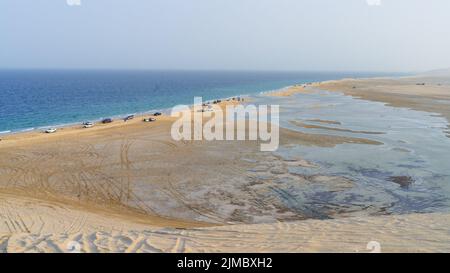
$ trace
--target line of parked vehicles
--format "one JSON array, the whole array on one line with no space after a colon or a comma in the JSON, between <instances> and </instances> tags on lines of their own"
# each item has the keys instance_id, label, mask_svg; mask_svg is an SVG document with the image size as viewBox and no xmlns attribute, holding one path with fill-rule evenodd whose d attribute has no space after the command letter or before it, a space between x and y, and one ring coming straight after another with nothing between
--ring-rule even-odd
<instances>
[{"instance_id":1,"label":"line of parked vehicles","mask_svg":"<svg viewBox=\"0 0 450 273\"><path fill-rule=\"evenodd\" d=\"M94 126L94 123L89 121L87 121L82 123L82 127L85 128L90 128ZM57 131L57 128L49 128L45 130L44 131L44 132L49 134L58 132ZM102 122L100 123L105 124L112 123L114 119L110 118L106 118L100 121ZM143 118L143 122L153 122L157 120L153 117ZM123 118L124 122L126 122L135 118L135 116L134 115L130 115ZM155 116L160 116L163 114L160 112L156 112L152 115Z\"/></svg>"}]
</instances>

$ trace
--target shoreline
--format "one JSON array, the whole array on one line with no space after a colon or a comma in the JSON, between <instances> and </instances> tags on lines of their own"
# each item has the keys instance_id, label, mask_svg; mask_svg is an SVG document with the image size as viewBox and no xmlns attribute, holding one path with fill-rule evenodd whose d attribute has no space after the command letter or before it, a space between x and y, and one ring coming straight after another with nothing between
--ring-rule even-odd
<instances>
[{"instance_id":1,"label":"shoreline","mask_svg":"<svg viewBox=\"0 0 450 273\"><path fill-rule=\"evenodd\" d=\"M8 136L22 134L37 132L43 132L45 129L52 128L62 129L67 128L73 128L77 126L82 126L81 123L88 121L98 124L105 118L110 118L114 120L123 120L123 118L129 115L134 115L137 117L142 117L153 114L155 112L159 112L163 113L167 116L172 108L177 105L173 105L166 108L156 108L139 112L119 114L113 114L109 116L102 117L65 123L61 123L50 125L45 125L19 129L9 129L0 131L0 139ZM220 100L225 101L232 98L242 98L251 99L252 96L289 96L292 94L299 92L292 89L302 88L304 92L308 92L305 87L324 83L333 82L351 79L356 80L375 79L392 79L406 77L413 77L411 76L387 76L385 77L374 77L348 78L344 78L336 80L327 80L315 82L301 82L294 84L281 87L277 89L253 92L252 93L240 94L228 97L224 97L203 101L203 103L212 102L215 100ZM193 106L193 104L188 104L189 108Z\"/></svg>"},{"instance_id":2,"label":"shoreline","mask_svg":"<svg viewBox=\"0 0 450 273\"><path fill-rule=\"evenodd\" d=\"M384 103L388 106L404 108L436 114L446 118L450 124L450 110L445 107L439 107L438 100L446 103L450 103L450 85L441 84L440 81L446 78L416 75L418 76L383 77L365 78L345 78L338 80L332 80L316 82L305 84L295 85L290 88L268 94L268 96L288 97L300 93L309 93L313 92L312 88L320 89L331 92L337 92L359 99ZM418 82L428 82L428 85L419 85ZM428 92L432 87L432 93ZM420 101L417 99L422 99L427 101Z\"/></svg>"},{"instance_id":3,"label":"shoreline","mask_svg":"<svg viewBox=\"0 0 450 273\"><path fill-rule=\"evenodd\" d=\"M50 128L64 129L71 128L73 129L78 126L83 127L82 123L88 121L94 123L94 125L101 125L101 121L106 118L110 118L114 121L123 121L123 118L130 115L141 118L151 116L156 112L161 112L165 116L170 116L170 110L177 105L173 105L173 106L166 108L152 109L147 111L131 113L123 114L115 114L108 117L93 118L93 119L59 124L53 125L47 125L35 127L21 129L0 131L0 140L3 137L14 135L39 132L44 133L43 130ZM203 103L211 103L216 100L227 101L233 98L245 98L247 99L251 97L250 93L244 95L240 95L229 97L203 101ZM186 105L191 108L193 104Z\"/></svg>"},{"instance_id":4,"label":"shoreline","mask_svg":"<svg viewBox=\"0 0 450 273\"><path fill-rule=\"evenodd\" d=\"M9 141L15 141L21 139L26 139L44 137L50 137L58 135L61 135L61 132L66 133L80 133L89 132L116 127L124 127L139 122L143 122L143 118L154 117L155 121L149 123L149 127L153 124L160 122L174 121L175 119L170 114L170 108L157 110L141 113L122 115L112 116L111 119L114 120L110 123L104 124L101 122L104 118L90 121L95 125L90 128L84 128L82 122L72 123L53 126L43 126L38 128L19 131L10 131L4 134L0 133L0 148L3 143L12 143ZM213 101L220 100L222 101L216 104L221 107L228 104L238 102L238 103L250 101L250 95L243 95L241 96L236 96L227 98L204 101L203 103L208 103L212 104ZM45 133L45 129L49 128L56 128L58 132L52 133ZM133 119L126 121L123 118L129 115L134 115ZM161 112L162 116L154 116L154 112ZM192 111L194 104L187 105ZM240 98L242 101L233 100L233 98Z\"/></svg>"},{"instance_id":5,"label":"shoreline","mask_svg":"<svg viewBox=\"0 0 450 273\"><path fill-rule=\"evenodd\" d=\"M142 116L150 115L155 112L169 113L172 108L177 105L173 105L166 108L156 108L140 112L117 114L113 114L109 116L95 118L71 122L46 125L17 129L7 129L0 132L0 139L7 136L20 134L34 132L41 132L46 129L51 128L67 128L74 127L80 125L84 122L89 121L95 123L99 123L103 119L107 118L111 118L114 120L121 119L129 115ZM207 100L203 103L210 102L216 100L220 100L225 101L232 98L237 98L237 97L250 99L253 96L277 96L277 94L281 94L284 92L291 92L290 90L294 87L316 84L316 83L328 82L329 81L311 82L301 82L294 84L281 87L280 88L262 91L250 92L252 93L239 94L227 97L223 97ZM371 79L386 78L384 77L371 77L369 78L363 77L354 79ZM390 76L387 78L393 78L396 76ZM188 104L189 107L193 106L193 104ZM341 81L347 78L342 78ZM331 81L337 81L335 80L328 80Z\"/></svg>"},{"instance_id":6,"label":"shoreline","mask_svg":"<svg viewBox=\"0 0 450 273\"><path fill-rule=\"evenodd\" d=\"M450 102L450 84L440 84L447 79L443 77L434 77L417 75L419 76L411 76L395 78L353 79L345 79L337 81L329 81L313 84L312 87L326 90L332 92L339 92L360 99L384 103L389 106L404 108L431 113L432 114L437 114L445 118L450 124L450 107L447 106ZM422 82L427 84L422 85Z\"/></svg>"},{"instance_id":7,"label":"shoreline","mask_svg":"<svg viewBox=\"0 0 450 273\"><path fill-rule=\"evenodd\" d=\"M126 122L120 121L85 129L78 127L61 129L58 133L48 134L33 132L13 135L0 143L0 151L3 156L0 160L1 191L18 188L26 194L32 194L42 199L60 197L62 205L67 199L74 203L85 202L98 203L100 206L137 209L147 214L175 219L188 220L217 224L264 222L279 219L303 218L308 216L294 214L280 200L275 204L270 200L262 210L257 191L250 189L254 184L248 170L259 168L257 164L277 164L283 169L292 164L311 166L302 159L285 161L273 155L259 152L259 141L174 141L170 136L171 125L175 118L163 115L156 117L156 122L145 123L138 117ZM333 136L318 134L308 134L281 128L280 133L281 138L280 145L296 144L327 147L332 147L344 143L378 145L382 143L362 138ZM261 210L251 215L241 212L243 210ZM228 103L239 103L235 101L223 101L219 104L222 108ZM223 160L236 157L238 164ZM295 180L306 180L294 174L289 174ZM259 194L263 195L267 190L265 185ZM225 190L229 190L228 194L216 194ZM340 180L339 176L324 179ZM275 175L281 171L276 169L270 175ZM195 194L201 194L202 198L198 199ZM224 206L217 209L218 203ZM217 176L218 165L220 170Z\"/></svg>"},{"instance_id":8,"label":"shoreline","mask_svg":"<svg viewBox=\"0 0 450 273\"><path fill-rule=\"evenodd\" d=\"M398 245L409 236L422 236L431 230L435 232L428 245L423 247L413 242L407 246L415 251L427 251L439 249L433 239L448 240L442 229L450 218L450 213L414 213L403 215L383 215L358 213L339 216L329 220L315 220L314 211L292 210L280 200L266 195L270 190L288 196L273 177L281 177L293 183L329 185L330 190L344 190L354 183L344 177L322 174L311 176L289 172L290 167L315 168L311 163L300 157L284 159L273 154L259 152L257 142L186 141L176 142L170 138L170 124L175 119L167 115L157 116L155 122L145 123L141 121L145 114L126 122L120 119L110 124L97 124L92 128L82 129L80 125L62 128L55 134L46 134L36 131L9 135L0 145L0 178L0 196L4 201L1 208L13 212L13 216L0 213L0 241L8 251L20 251L20 242L31 242L47 233L48 243L58 245L56 249L44 248L46 252L63 251L67 238L82 238L95 248L82 248L85 252L121 251L112 234L118 234L130 242L144 237L147 242L157 234L161 241L147 244L165 250L163 245L185 238L185 234L192 234L191 248L171 249L176 252L187 252L197 249L197 239L211 245L210 251L241 251L235 245L227 243L225 234L256 234L247 242L257 251L265 251L261 246L268 243L273 244L269 251L285 249L292 251L366 251L365 244L371 240L380 240L386 251L403 251L408 249ZM295 132L284 128L280 130L280 145L300 145L330 148L343 143L380 145L367 139ZM295 85L259 94L263 96L284 96L308 91L309 87L330 85L330 82ZM337 90L341 88L337 83L348 83L350 92L355 81L373 86L374 80L344 80L332 82ZM339 230L339 238L330 241L323 233L330 228ZM104 248L89 239L94 237L109 240L111 248ZM291 230L285 234L298 236L299 241L293 242L280 235L279 229ZM152 251L152 248L135 248L131 242L126 251ZM314 235L314 240L307 243L299 239ZM219 106L239 102L223 99ZM216 236L216 245L204 236ZM336 124L334 120L319 120L325 124ZM424 86L417 86L416 91L422 95ZM376 227L384 231L373 237ZM342 241L359 243L339 246ZM396 237L396 230L402 230L402 236ZM358 231L356 236L351 231L355 226ZM423 225L424 220L431 222L429 226ZM253 98L248 95L243 103ZM402 223L408 223L408 228L403 227ZM37 245L28 249L40 249ZM366 90L358 86L357 91ZM266 238L272 234L271 241Z\"/></svg>"}]
</instances>

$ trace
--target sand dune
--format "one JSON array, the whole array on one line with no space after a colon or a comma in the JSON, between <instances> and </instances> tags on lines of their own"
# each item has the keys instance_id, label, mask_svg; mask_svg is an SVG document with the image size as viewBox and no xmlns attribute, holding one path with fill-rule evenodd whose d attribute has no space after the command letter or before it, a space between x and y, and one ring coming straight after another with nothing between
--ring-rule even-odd
<instances>
[{"instance_id":1,"label":"sand dune","mask_svg":"<svg viewBox=\"0 0 450 273\"><path fill-rule=\"evenodd\" d=\"M169 219L157 215L145 214L125 208L109 207L81 202L63 202L58 198L53 199L48 196L43 199L26 195L19 191L1 192L0 197L0 252L224 252L368 252L367 245L371 240L380 243L382 252L450 252L450 215L441 213L388 216L358 217L328 220L312 220L276 222L264 224L211 225L206 223ZM290 164L300 164L307 166L308 162L291 160Z\"/></svg>"},{"instance_id":2,"label":"sand dune","mask_svg":"<svg viewBox=\"0 0 450 273\"><path fill-rule=\"evenodd\" d=\"M417 214L397 216L386 216L351 218L336 220L309 220L290 222L281 222L269 224L235 225L183 229L154 227L118 216L92 213L78 210L69 210L49 204L41 203L34 203L27 213L3 210L0 217L6 224L0 225L0 252L176 252L369 252L368 243L379 245L381 252L450 252L449 226L450 214ZM5 225L14 233L5 232ZM39 210L39 214L31 213ZM15 206L20 204L12 202Z\"/></svg>"}]
</instances>

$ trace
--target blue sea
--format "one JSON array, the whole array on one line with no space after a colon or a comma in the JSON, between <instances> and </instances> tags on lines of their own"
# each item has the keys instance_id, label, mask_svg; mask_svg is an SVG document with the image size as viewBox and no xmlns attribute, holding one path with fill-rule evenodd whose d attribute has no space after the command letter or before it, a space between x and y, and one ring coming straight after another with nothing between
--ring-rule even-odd
<instances>
[{"instance_id":1,"label":"blue sea","mask_svg":"<svg viewBox=\"0 0 450 273\"><path fill-rule=\"evenodd\" d=\"M380 73L292 72L207 71L156 71L144 70L140 71L100 70L0 70L0 133L6 133L36 129L48 126L56 126L76 123L84 121L137 113L143 113L155 110L166 109L178 104L193 104L193 96L200 96L207 100L243 95L250 95L282 88L295 84L352 77L393 76L390 74Z\"/></svg>"}]
</instances>

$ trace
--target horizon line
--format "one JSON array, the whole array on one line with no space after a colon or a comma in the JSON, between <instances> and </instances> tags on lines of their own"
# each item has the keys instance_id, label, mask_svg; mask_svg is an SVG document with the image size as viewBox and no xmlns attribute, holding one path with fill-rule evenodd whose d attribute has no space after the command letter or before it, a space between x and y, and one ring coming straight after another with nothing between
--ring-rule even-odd
<instances>
[{"instance_id":1,"label":"horizon line","mask_svg":"<svg viewBox=\"0 0 450 273\"><path fill-rule=\"evenodd\" d=\"M309 70L303 69L224 69L192 68L188 69L182 68L104 68L96 67L94 68L82 67L64 68L52 67L0 67L0 71L10 70L23 71L29 70L46 71L53 71L57 70L66 71L135 71L166 71L193 72L275 72L284 73L288 72L293 73L303 72L312 73L327 73L331 72L336 73L383 73L410 74L421 73L444 69L419 70L404 71L394 70L350 70L314 69Z\"/></svg>"}]
</instances>

